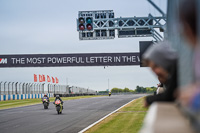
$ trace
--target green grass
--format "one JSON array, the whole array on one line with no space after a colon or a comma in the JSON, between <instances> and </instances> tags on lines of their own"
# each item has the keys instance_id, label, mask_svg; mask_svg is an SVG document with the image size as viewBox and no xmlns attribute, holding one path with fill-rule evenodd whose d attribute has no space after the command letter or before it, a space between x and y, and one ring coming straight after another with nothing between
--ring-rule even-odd
<instances>
[{"instance_id":1,"label":"green grass","mask_svg":"<svg viewBox=\"0 0 200 133\"><path fill-rule=\"evenodd\" d=\"M32 99L16 100L0 101L0 109L5 109L17 107L21 107L24 106L37 104L42 103L42 99L41 98L39 99ZM68 97L62 97L62 99L63 101L77 99L85 98L100 97L97 95L93 95L95 96L84 96ZM51 99L50 97L50 102L53 102L55 98L53 96Z\"/></svg>"},{"instance_id":2,"label":"green grass","mask_svg":"<svg viewBox=\"0 0 200 133\"><path fill-rule=\"evenodd\" d=\"M86 133L136 133L141 129L145 115L146 115L147 108L144 108L143 106L143 102L144 98L140 98L135 100L126 106L110 116L98 124L86 131Z\"/></svg>"}]
</instances>

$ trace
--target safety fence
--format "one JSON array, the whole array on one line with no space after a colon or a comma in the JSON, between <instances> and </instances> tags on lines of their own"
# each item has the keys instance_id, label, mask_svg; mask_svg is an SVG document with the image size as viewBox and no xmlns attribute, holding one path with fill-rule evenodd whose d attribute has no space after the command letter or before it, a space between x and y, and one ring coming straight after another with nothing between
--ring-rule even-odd
<instances>
[{"instance_id":1,"label":"safety fence","mask_svg":"<svg viewBox=\"0 0 200 133\"><path fill-rule=\"evenodd\" d=\"M0 101L13 100L17 100L30 99L34 99L41 98L45 95L43 94L13 94L9 95L0 95ZM53 97L54 96L53 93L49 93L48 95L47 93L48 97Z\"/></svg>"},{"instance_id":2,"label":"safety fence","mask_svg":"<svg viewBox=\"0 0 200 133\"><path fill-rule=\"evenodd\" d=\"M42 98L44 94L48 94L50 98L51 97L57 95L57 94L63 96L69 96L88 95L92 95L96 94L96 91L89 89L81 87L76 86L62 85L56 84L34 83L16 82L0 82L0 101L5 100L10 100L25 99Z\"/></svg>"}]
</instances>

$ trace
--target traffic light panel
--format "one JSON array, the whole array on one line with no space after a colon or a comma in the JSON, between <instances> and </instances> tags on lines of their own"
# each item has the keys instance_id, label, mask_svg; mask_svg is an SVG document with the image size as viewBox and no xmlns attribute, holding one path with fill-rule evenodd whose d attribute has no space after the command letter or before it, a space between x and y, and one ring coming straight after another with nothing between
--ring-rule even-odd
<instances>
[{"instance_id":1,"label":"traffic light panel","mask_svg":"<svg viewBox=\"0 0 200 133\"><path fill-rule=\"evenodd\" d=\"M114 39L115 37L115 30L113 29L108 29L107 26L112 27L114 26L114 21L112 20L108 22L110 23L100 22L98 24L97 21L101 21L107 19L113 19L114 17L114 12L111 10L100 10L98 11L79 11L77 22L77 30L79 33L79 39L82 40L91 40L108 39ZM101 29L94 29L98 27L99 26L106 26ZM94 26L95 21L96 23Z\"/></svg>"},{"instance_id":2,"label":"traffic light panel","mask_svg":"<svg viewBox=\"0 0 200 133\"><path fill-rule=\"evenodd\" d=\"M92 31L93 29L93 21L92 14L81 14L81 15L78 19L78 29L76 30L81 31Z\"/></svg>"}]
</instances>

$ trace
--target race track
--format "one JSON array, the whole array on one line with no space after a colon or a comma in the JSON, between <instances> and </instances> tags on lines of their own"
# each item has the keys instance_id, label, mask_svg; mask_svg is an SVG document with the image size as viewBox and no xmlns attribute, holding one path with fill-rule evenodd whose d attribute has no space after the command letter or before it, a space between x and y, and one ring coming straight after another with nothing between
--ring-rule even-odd
<instances>
[{"instance_id":1,"label":"race track","mask_svg":"<svg viewBox=\"0 0 200 133\"><path fill-rule=\"evenodd\" d=\"M80 99L64 101L64 109L62 114L58 115L55 109L55 107L51 102L48 110L43 110L43 105L39 104L30 106L15 108L10 109L0 110L0 133L76 133L105 116L111 112L115 110L121 106L134 99L145 96L141 94L134 95L117 95L109 97L108 96L104 97L97 97L84 99Z\"/></svg>"}]
</instances>

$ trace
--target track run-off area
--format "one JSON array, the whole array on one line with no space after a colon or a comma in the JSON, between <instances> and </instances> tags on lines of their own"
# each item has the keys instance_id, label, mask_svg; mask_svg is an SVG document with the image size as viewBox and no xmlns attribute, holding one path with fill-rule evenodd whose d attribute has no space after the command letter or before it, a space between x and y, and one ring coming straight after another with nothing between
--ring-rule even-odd
<instances>
[{"instance_id":1,"label":"track run-off area","mask_svg":"<svg viewBox=\"0 0 200 133\"><path fill-rule=\"evenodd\" d=\"M40 104L14 108L0 110L0 132L11 133L41 133L45 132L52 133L76 133L87 127L105 116L127 103L134 99L136 99L145 96L145 94L134 94L130 95L113 95L110 97L106 96L89 98L79 99L64 101L64 108L63 113L58 115L56 111L55 107L51 101L48 109L44 109L42 103Z\"/></svg>"}]
</instances>

